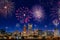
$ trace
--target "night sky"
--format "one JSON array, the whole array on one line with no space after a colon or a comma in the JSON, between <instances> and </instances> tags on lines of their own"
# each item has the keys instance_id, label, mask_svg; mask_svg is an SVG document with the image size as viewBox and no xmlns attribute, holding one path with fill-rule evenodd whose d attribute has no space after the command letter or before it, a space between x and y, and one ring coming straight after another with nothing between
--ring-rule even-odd
<instances>
[{"instance_id":1,"label":"night sky","mask_svg":"<svg viewBox=\"0 0 60 40\"><path fill-rule=\"evenodd\" d=\"M9 13L6 17L1 15L1 11L0 14L0 29L4 29L8 32L12 32L16 30L21 31L22 31L25 24L27 27L28 28L27 24L28 26L28 24L32 24L33 25L33 29L37 29L35 28L39 29L44 30L52 30L56 27L55 26L52 22L55 18L56 19L60 22L58 19L58 7L59 5L58 4L59 0L11 0L9 1L13 2L13 7L12 5L13 9L14 7L13 12L9 12L13 14L12 15L11 17ZM18 21L16 15L17 12L15 11L21 8L19 7L23 8L21 7L26 7L30 9L28 10L32 10L32 6L34 9L35 4L37 7L38 5L42 7L43 7L44 13L43 11L44 15L43 14L44 18L42 19L35 20L35 17L34 19L33 14L31 14L32 16L31 15L32 18L28 20L31 20L26 22L28 23L23 22L25 23L21 23L20 21L20 17ZM27 15L25 19L24 18L24 17L21 19L25 20L27 17L28 16L30 16L30 14L27 14ZM60 25L56 26L59 28L57 29L60 29ZM17 25L20 27L16 27L16 23ZM47 25L47 27L44 26ZM23 15L18 15L21 16ZM0 6L1 6L1 5L0 4ZM23 10L24 12L24 9ZM2 9L2 11L3 11L3 10ZM26 11L26 10L25 9L25 11ZM22 13L21 12L21 14L22 14ZM3 13L3 15L4 15L4 14Z\"/></svg>"}]
</instances>

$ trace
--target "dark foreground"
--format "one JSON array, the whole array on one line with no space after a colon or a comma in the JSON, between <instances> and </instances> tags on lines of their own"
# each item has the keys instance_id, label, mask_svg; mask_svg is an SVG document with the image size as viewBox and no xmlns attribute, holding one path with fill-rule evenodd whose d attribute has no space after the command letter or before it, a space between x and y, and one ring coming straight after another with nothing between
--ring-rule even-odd
<instances>
[{"instance_id":1,"label":"dark foreground","mask_svg":"<svg viewBox=\"0 0 60 40\"><path fill-rule=\"evenodd\" d=\"M0 39L1 40L60 40L60 37L55 37L57 38L48 38L36 39Z\"/></svg>"}]
</instances>

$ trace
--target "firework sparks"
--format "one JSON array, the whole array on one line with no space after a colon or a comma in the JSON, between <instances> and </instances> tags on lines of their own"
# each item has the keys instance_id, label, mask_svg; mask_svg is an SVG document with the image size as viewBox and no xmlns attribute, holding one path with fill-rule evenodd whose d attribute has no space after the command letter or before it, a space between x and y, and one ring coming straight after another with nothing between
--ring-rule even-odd
<instances>
[{"instance_id":1,"label":"firework sparks","mask_svg":"<svg viewBox=\"0 0 60 40\"><path fill-rule=\"evenodd\" d=\"M60 0L58 3L58 15L60 21Z\"/></svg>"},{"instance_id":2,"label":"firework sparks","mask_svg":"<svg viewBox=\"0 0 60 40\"><path fill-rule=\"evenodd\" d=\"M58 26L59 23L57 19L54 19L53 22L54 25L57 26Z\"/></svg>"},{"instance_id":3,"label":"firework sparks","mask_svg":"<svg viewBox=\"0 0 60 40\"><path fill-rule=\"evenodd\" d=\"M39 20L44 18L43 10L42 10L41 6L35 6L32 8L33 14L33 15L35 18L35 19Z\"/></svg>"},{"instance_id":4,"label":"firework sparks","mask_svg":"<svg viewBox=\"0 0 60 40\"><path fill-rule=\"evenodd\" d=\"M14 8L13 2L11 2L7 0L0 0L0 14L5 17L7 16L11 16Z\"/></svg>"},{"instance_id":5,"label":"firework sparks","mask_svg":"<svg viewBox=\"0 0 60 40\"><path fill-rule=\"evenodd\" d=\"M16 17L20 22L21 23L28 23L32 17L31 14L32 16L31 12L28 7L20 7L20 9L19 7L17 11L16 9Z\"/></svg>"}]
</instances>

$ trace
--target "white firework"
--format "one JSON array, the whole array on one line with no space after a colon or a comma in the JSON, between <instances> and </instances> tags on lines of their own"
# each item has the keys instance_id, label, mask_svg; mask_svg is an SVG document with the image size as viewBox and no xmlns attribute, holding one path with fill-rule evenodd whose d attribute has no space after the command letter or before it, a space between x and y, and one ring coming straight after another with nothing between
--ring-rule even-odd
<instances>
[{"instance_id":1,"label":"white firework","mask_svg":"<svg viewBox=\"0 0 60 40\"><path fill-rule=\"evenodd\" d=\"M6 0L0 0L0 14L5 17L7 16L11 16L14 9L14 7L13 2Z\"/></svg>"},{"instance_id":2,"label":"white firework","mask_svg":"<svg viewBox=\"0 0 60 40\"><path fill-rule=\"evenodd\" d=\"M45 18L44 17L44 12L42 8L40 7L42 6L34 6L32 9L34 18L38 20Z\"/></svg>"},{"instance_id":3,"label":"white firework","mask_svg":"<svg viewBox=\"0 0 60 40\"><path fill-rule=\"evenodd\" d=\"M36 10L34 13L36 14L34 16L37 18L41 18L42 16L41 10Z\"/></svg>"},{"instance_id":4,"label":"white firework","mask_svg":"<svg viewBox=\"0 0 60 40\"><path fill-rule=\"evenodd\" d=\"M56 19L54 19L53 22L54 25L57 26L59 25L59 21Z\"/></svg>"}]
</instances>

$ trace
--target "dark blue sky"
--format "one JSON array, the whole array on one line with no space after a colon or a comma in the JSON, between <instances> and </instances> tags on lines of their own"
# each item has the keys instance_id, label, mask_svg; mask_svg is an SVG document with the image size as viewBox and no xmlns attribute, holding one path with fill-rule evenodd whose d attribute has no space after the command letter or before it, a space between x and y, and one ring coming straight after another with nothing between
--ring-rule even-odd
<instances>
[{"instance_id":1,"label":"dark blue sky","mask_svg":"<svg viewBox=\"0 0 60 40\"><path fill-rule=\"evenodd\" d=\"M16 17L15 13L17 13L15 11L20 7L25 6L29 8L30 10L34 5L38 5L43 6L45 12L45 16L44 20L40 22L34 21L32 21L33 19L29 22L32 24L33 24L33 29L36 28L44 30L46 29L50 30L49 29L51 30L55 28L56 27L52 24L52 20L58 17L54 17L53 19L50 19L54 16L51 17L48 15L52 14L51 9L52 8L54 8L58 6L57 4L59 0L12 0L13 3L14 1L14 5L15 9L13 15L12 13L12 17L9 17L5 18L1 16L0 17L0 29L5 29L6 25L8 27L7 31L12 31L17 30L22 31L23 29L23 24L20 23L19 22ZM18 28L16 28L16 23L18 23L20 24L20 27ZM46 28L43 26L45 25L49 26ZM34 25L37 25L37 27L34 27ZM59 25L58 28L60 28ZM51 5L51 3L52 3L52 4ZM56 10L56 12L57 12L57 11ZM53 12L53 14L54 14L54 13ZM27 24L26 23L26 25L27 25Z\"/></svg>"}]
</instances>

